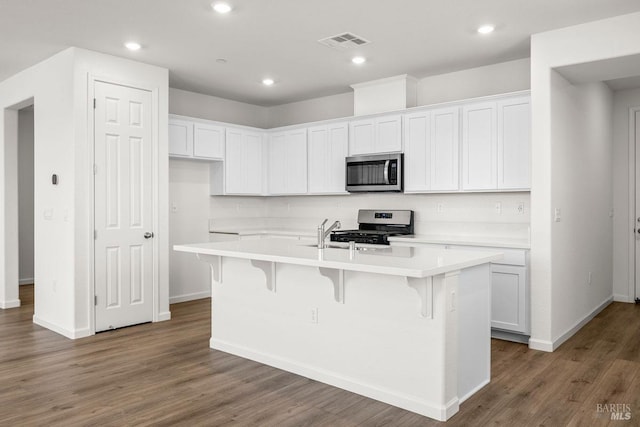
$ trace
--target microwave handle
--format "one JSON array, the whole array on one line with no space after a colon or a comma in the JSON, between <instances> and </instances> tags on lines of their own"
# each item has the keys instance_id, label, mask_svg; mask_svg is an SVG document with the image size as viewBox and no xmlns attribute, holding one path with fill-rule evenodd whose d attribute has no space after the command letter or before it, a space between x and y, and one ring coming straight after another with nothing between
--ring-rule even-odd
<instances>
[{"instance_id":1,"label":"microwave handle","mask_svg":"<svg viewBox=\"0 0 640 427\"><path fill-rule=\"evenodd\" d=\"M389 185L389 172L390 160L386 160L385 162L384 169L384 180L385 184Z\"/></svg>"}]
</instances>

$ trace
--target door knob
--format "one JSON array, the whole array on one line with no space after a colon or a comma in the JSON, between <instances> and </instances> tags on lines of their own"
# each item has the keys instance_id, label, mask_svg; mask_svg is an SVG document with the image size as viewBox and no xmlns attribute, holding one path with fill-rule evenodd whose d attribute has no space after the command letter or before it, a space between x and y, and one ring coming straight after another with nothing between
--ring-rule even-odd
<instances>
[{"instance_id":1,"label":"door knob","mask_svg":"<svg viewBox=\"0 0 640 427\"><path fill-rule=\"evenodd\" d=\"M145 232L144 234L144 238L147 239L153 238L154 237L154 233L152 232Z\"/></svg>"}]
</instances>

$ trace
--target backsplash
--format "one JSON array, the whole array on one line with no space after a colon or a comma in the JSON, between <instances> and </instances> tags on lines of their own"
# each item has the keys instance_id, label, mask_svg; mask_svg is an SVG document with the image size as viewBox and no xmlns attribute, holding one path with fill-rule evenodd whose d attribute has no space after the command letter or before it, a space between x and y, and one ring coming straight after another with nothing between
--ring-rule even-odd
<instances>
[{"instance_id":1,"label":"backsplash","mask_svg":"<svg viewBox=\"0 0 640 427\"><path fill-rule=\"evenodd\" d=\"M264 226L298 228L314 227L325 218L342 221L342 228L356 228L357 209L409 209L415 212L415 234L424 234L446 236L487 236L521 238L529 238L530 212L530 194L526 192L508 193L421 194L368 193L337 196L259 197L211 197L210 206L210 219L218 226L232 226L237 224L247 226Z\"/></svg>"}]
</instances>

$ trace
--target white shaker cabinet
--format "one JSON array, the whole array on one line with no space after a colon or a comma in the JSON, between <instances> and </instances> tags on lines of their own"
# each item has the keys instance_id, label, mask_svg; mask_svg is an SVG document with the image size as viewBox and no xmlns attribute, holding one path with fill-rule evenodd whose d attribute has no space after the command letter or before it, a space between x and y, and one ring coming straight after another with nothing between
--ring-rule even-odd
<instances>
[{"instance_id":1,"label":"white shaker cabinet","mask_svg":"<svg viewBox=\"0 0 640 427\"><path fill-rule=\"evenodd\" d=\"M526 267L509 265L492 264L492 277L491 284L492 306L491 327L506 331L520 333L528 335L528 313L527 280Z\"/></svg>"},{"instance_id":2,"label":"white shaker cabinet","mask_svg":"<svg viewBox=\"0 0 640 427\"><path fill-rule=\"evenodd\" d=\"M345 121L340 123L334 123L324 126L316 126L308 129L308 190L310 194L346 194L345 185L345 160L348 149L348 125Z\"/></svg>"},{"instance_id":3,"label":"white shaker cabinet","mask_svg":"<svg viewBox=\"0 0 640 427\"><path fill-rule=\"evenodd\" d=\"M193 154L193 122L177 119L170 118L168 124L169 155L179 157L191 157Z\"/></svg>"},{"instance_id":4,"label":"white shaker cabinet","mask_svg":"<svg viewBox=\"0 0 640 427\"><path fill-rule=\"evenodd\" d=\"M226 133L225 178L225 194L234 194L259 195L264 194L263 184L264 180L263 171L263 152L264 148L263 139L263 135L260 133L238 128L226 128Z\"/></svg>"},{"instance_id":5,"label":"white shaker cabinet","mask_svg":"<svg viewBox=\"0 0 640 427\"><path fill-rule=\"evenodd\" d=\"M169 155L173 157L180 157L211 160L224 160L225 133L225 128L221 126L213 124L186 120L175 118L170 118L168 124L169 146Z\"/></svg>"},{"instance_id":6,"label":"white shaker cabinet","mask_svg":"<svg viewBox=\"0 0 640 427\"><path fill-rule=\"evenodd\" d=\"M459 138L459 108L453 107L433 110L406 115L404 119L405 139L404 143L405 147L405 192L434 191L447 191L458 190L459 186L458 152Z\"/></svg>"},{"instance_id":7,"label":"white shaker cabinet","mask_svg":"<svg viewBox=\"0 0 640 427\"><path fill-rule=\"evenodd\" d=\"M495 102L485 102L465 105L462 109L462 190L489 190L497 188L497 146L496 113L497 108Z\"/></svg>"},{"instance_id":8,"label":"white shaker cabinet","mask_svg":"<svg viewBox=\"0 0 640 427\"><path fill-rule=\"evenodd\" d=\"M277 195L294 194L305 194L307 191L307 130L305 128L284 132L271 134L269 138L269 154L268 158L269 180L268 179L269 194Z\"/></svg>"},{"instance_id":9,"label":"white shaker cabinet","mask_svg":"<svg viewBox=\"0 0 640 427\"><path fill-rule=\"evenodd\" d=\"M530 98L527 96L497 101L497 117L498 129L497 138L498 189L530 189L530 152L531 130L531 119Z\"/></svg>"},{"instance_id":10,"label":"white shaker cabinet","mask_svg":"<svg viewBox=\"0 0 640 427\"><path fill-rule=\"evenodd\" d=\"M398 152L402 151L402 115L395 114L351 121L349 125L350 129L349 142L349 155L357 155L393 152Z\"/></svg>"},{"instance_id":11,"label":"white shaker cabinet","mask_svg":"<svg viewBox=\"0 0 640 427\"><path fill-rule=\"evenodd\" d=\"M193 158L224 160L225 136L225 128L221 126L201 123L195 123L193 133L194 140L193 143Z\"/></svg>"}]
</instances>

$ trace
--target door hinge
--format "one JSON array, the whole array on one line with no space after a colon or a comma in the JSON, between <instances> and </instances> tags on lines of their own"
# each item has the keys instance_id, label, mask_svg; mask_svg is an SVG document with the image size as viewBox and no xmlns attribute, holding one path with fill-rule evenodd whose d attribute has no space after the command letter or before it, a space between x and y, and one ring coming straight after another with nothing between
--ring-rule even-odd
<instances>
[{"instance_id":1,"label":"door hinge","mask_svg":"<svg viewBox=\"0 0 640 427\"><path fill-rule=\"evenodd\" d=\"M98 304L98 300L97 296L98 295L94 296L94 305L97 306Z\"/></svg>"},{"instance_id":2,"label":"door hinge","mask_svg":"<svg viewBox=\"0 0 640 427\"><path fill-rule=\"evenodd\" d=\"M93 108L96 109L97 102L95 97L93 100Z\"/></svg>"},{"instance_id":3,"label":"door hinge","mask_svg":"<svg viewBox=\"0 0 640 427\"><path fill-rule=\"evenodd\" d=\"M97 174L98 169L97 164L94 163L93 167L93 171L94 175L98 175Z\"/></svg>"},{"instance_id":4,"label":"door hinge","mask_svg":"<svg viewBox=\"0 0 640 427\"><path fill-rule=\"evenodd\" d=\"M97 240L97 230L94 230L94 240Z\"/></svg>"}]
</instances>

